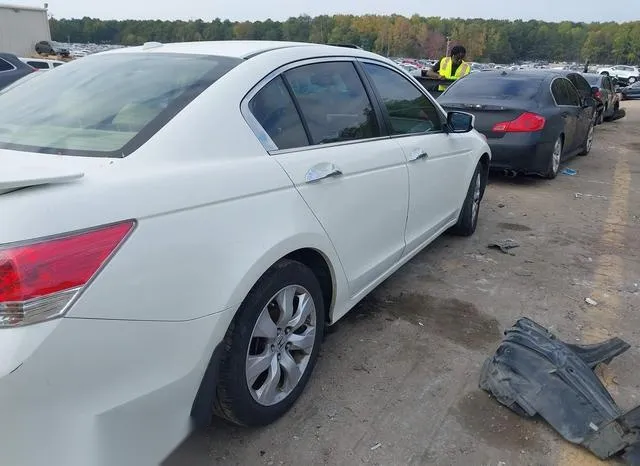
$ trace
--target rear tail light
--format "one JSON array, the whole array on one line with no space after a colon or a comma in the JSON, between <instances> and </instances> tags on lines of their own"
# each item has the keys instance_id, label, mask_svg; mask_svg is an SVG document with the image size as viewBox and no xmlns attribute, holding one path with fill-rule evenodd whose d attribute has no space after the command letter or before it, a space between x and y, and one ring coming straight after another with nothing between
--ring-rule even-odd
<instances>
[{"instance_id":1,"label":"rear tail light","mask_svg":"<svg viewBox=\"0 0 640 466\"><path fill-rule=\"evenodd\" d=\"M14 246L0 247L0 328L21 326L49 320L63 315L71 302L97 273L127 236L136 223L132 220L77 233L73 233L58 237L21 244Z\"/></svg>"},{"instance_id":2,"label":"rear tail light","mask_svg":"<svg viewBox=\"0 0 640 466\"><path fill-rule=\"evenodd\" d=\"M517 132L533 132L542 130L544 128L546 121L543 116L529 112L525 112L514 120L496 123L491 130L494 132L502 133Z\"/></svg>"},{"instance_id":3,"label":"rear tail light","mask_svg":"<svg viewBox=\"0 0 640 466\"><path fill-rule=\"evenodd\" d=\"M594 93L594 97L599 100L602 100L602 94L600 90L595 90Z\"/></svg>"}]
</instances>

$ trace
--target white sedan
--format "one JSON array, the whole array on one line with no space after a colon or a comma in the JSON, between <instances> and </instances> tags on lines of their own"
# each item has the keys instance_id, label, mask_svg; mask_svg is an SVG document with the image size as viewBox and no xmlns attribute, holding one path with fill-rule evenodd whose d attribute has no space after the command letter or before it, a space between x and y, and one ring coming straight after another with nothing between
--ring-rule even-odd
<instances>
[{"instance_id":1,"label":"white sedan","mask_svg":"<svg viewBox=\"0 0 640 466\"><path fill-rule=\"evenodd\" d=\"M446 230L469 236L475 231L490 161L490 150L484 138L473 129L473 116L459 112L446 113L415 80L384 57L356 49L300 43L234 41L146 45L88 56L0 94L0 406L0 464L139 465L158 463L194 426L209 423L213 412L240 425L263 425L278 419L292 406L310 378L326 326L334 323L387 277Z\"/></svg>"}]
</instances>

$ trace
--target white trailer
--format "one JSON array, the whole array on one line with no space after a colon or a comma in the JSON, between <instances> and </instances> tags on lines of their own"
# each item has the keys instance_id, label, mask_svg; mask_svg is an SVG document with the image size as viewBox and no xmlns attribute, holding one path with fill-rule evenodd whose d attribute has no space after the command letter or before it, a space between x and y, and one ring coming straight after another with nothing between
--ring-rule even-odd
<instances>
[{"instance_id":1,"label":"white trailer","mask_svg":"<svg viewBox=\"0 0 640 466\"><path fill-rule=\"evenodd\" d=\"M46 5L45 8L0 4L0 52L11 53L21 56L27 57L32 56L35 52L35 44L40 41L47 40L51 40L51 36Z\"/></svg>"}]
</instances>

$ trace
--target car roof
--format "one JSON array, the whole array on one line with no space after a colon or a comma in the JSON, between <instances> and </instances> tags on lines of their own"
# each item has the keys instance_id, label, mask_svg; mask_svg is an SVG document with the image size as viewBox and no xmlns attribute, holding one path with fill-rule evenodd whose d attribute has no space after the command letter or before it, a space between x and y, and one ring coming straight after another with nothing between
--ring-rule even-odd
<instances>
[{"instance_id":1,"label":"car roof","mask_svg":"<svg viewBox=\"0 0 640 466\"><path fill-rule=\"evenodd\" d=\"M113 49L96 55L124 53L177 53L222 56L245 59L264 53L285 48L304 47L319 49L323 51L341 49L343 55L366 57L379 57L378 55L359 49L348 47L321 44L298 42L276 41L228 40L230 41L205 41L170 43L148 42L141 46Z\"/></svg>"}]
</instances>

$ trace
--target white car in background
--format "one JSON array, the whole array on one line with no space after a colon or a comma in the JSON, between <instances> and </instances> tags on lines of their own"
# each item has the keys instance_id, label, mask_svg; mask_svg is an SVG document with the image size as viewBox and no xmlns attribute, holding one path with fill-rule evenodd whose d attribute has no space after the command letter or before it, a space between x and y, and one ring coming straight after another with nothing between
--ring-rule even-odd
<instances>
[{"instance_id":1,"label":"white car in background","mask_svg":"<svg viewBox=\"0 0 640 466\"><path fill-rule=\"evenodd\" d=\"M491 160L487 141L473 129L473 116L459 112L446 113L421 86L387 58L356 49L297 43L230 41L169 44L154 43L89 56L0 93L0 203L0 406L0 465L156 465L196 426L208 424L213 412L239 425L266 425L283 415L300 395L311 375L326 326L334 323L379 284L442 233L473 234Z\"/></svg>"},{"instance_id":2,"label":"white car in background","mask_svg":"<svg viewBox=\"0 0 640 466\"><path fill-rule=\"evenodd\" d=\"M640 70L638 67L623 65L616 65L616 66L600 68L597 69L597 73L609 76L615 77L624 81L629 84L632 84L640 80Z\"/></svg>"},{"instance_id":3,"label":"white car in background","mask_svg":"<svg viewBox=\"0 0 640 466\"><path fill-rule=\"evenodd\" d=\"M22 62L40 71L47 71L56 68L66 63L64 61L48 59L32 58L18 57Z\"/></svg>"}]
</instances>

